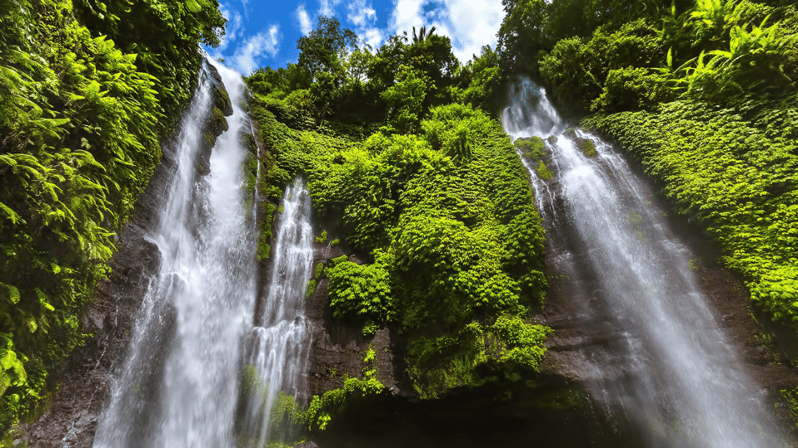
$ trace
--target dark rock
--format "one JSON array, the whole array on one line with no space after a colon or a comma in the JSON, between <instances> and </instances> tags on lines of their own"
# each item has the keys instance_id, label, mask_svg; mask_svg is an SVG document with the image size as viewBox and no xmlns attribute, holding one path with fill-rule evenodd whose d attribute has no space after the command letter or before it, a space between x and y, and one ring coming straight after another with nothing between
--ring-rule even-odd
<instances>
[{"instance_id":1,"label":"dark rock","mask_svg":"<svg viewBox=\"0 0 798 448\"><path fill-rule=\"evenodd\" d=\"M233 110L231 101L217 69L212 65L208 63L207 67L210 78L213 84L213 88L214 106L222 111L225 117L233 114Z\"/></svg>"},{"instance_id":2,"label":"dark rock","mask_svg":"<svg viewBox=\"0 0 798 448\"><path fill-rule=\"evenodd\" d=\"M293 447L297 448L319 448L317 444L311 441L307 441L298 444Z\"/></svg>"}]
</instances>

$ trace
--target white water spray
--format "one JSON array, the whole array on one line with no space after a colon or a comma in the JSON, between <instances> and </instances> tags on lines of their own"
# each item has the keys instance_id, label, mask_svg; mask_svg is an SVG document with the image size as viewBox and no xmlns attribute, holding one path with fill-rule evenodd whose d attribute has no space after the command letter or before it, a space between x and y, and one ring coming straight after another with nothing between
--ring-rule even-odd
<instances>
[{"instance_id":1,"label":"white water spray","mask_svg":"<svg viewBox=\"0 0 798 448\"><path fill-rule=\"evenodd\" d=\"M650 446L665 447L750 448L787 446L772 420L759 388L747 375L708 307L699 283L688 262L694 256L671 232L661 210L648 199L647 189L612 147L593 136L576 129L574 137L593 141L599 155L587 158L577 147L575 139L561 134L562 122L545 96L545 91L526 80L514 88L511 106L503 113L504 130L514 138L556 135L548 144L555 179L545 182L529 167L538 206L548 230L553 263L558 271L572 273L572 290L584 292L583 320L590 321L595 309L605 309L607 334L622 335L607 348L596 347L584 356L587 365L580 368L582 376L595 400L603 404L607 413L627 422L645 435L641 438Z\"/></svg>"},{"instance_id":2,"label":"white water spray","mask_svg":"<svg viewBox=\"0 0 798 448\"><path fill-rule=\"evenodd\" d=\"M296 312L297 302L270 304L280 312L268 310L270 327L252 329L257 296L255 251L257 246L253 214L244 208L242 166L247 154L239 135L252 127L242 106L245 92L243 80L238 73L214 63L227 89L234 111L228 119L229 129L218 138L210 158L210 173L202 176L195 166L202 138L201 130L212 109L211 79L204 69L194 99L181 124L181 132L174 154L166 154L175 160L176 169L160 215L160 225L148 238L157 245L162 257L160 269L149 281L149 288L136 323L126 358L117 373L111 389L111 396L100 417L94 443L97 448L144 447L184 448L220 448L236 446L238 437L235 417L240 406L240 380L243 363L251 362L261 371L278 369L268 364L274 355L302 351L306 324ZM306 243L300 260L282 255L279 243L275 251L277 279L270 285L269 298L285 289L294 288L294 280L281 277L287 263L301 263L302 286L309 275L311 250ZM267 377L269 383L287 385L293 391L305 365L300 362L283 370L278 380ZM303 207L302 236L309 232L309 204L305 199ZM244 359L247 338L257 341L251 359ZM293 203L289 199L286 203L286 214Z\"/></svg>"}]
</instances>

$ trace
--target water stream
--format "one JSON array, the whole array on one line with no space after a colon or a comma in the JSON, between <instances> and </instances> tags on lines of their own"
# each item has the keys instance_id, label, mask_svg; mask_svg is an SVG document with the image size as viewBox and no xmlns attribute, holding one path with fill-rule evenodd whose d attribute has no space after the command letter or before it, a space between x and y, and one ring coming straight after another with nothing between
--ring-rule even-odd
<instances>
[{"instance_id":1,"label":"water stream","mask_svg":"<svg viewBox=\"0 0 798 448\"><path fill-rule=\"evenodd\" d=\"M290 419L285 420L303 397L305 388L304 380L310 345L310 323L304 315L304 303L307 284L311 276L313 256L313 236L310 220L310 198L302 180L298 179L287 187L274 247L272 249L273 265L262 315L258 317L258 324L252 331L247 341L247 363L253 367L257 380L254 386L255 393L250 395L241 424L246 428L242 431L254 446L262 446L266 440L286 440L291 437L293 428Z\"/></svg>"},{"instance_id":2,"label":"water stream","mask_svg":"<svg viewBox=\"0 0 798 448\"><path fill-rule=\"evenodd\" d=\"M573 366L604 413L636 441L628 446L746 448L787 446L772 420L762 389L751 380L728 342L706 302L701 284L690 264L695 255L675 236L662 211L652 200L652 189L630 169L623 157L602 140L577 128L570 137L562 133L564 124L545 96L545 91L526 80L514 86L512 105L505 110L502 119L505 131L514 138L533 136L558 138L545 143L552 156L546 162L555 178L543 181L529 165L537 205L547 229L550 261L578 305L575 319L608 339L604 343L583 349L579 366ZM589 158L576 146L579 138L592 140L599 155Z\"/></svg>"},{"instance_id":3,"label":"water stream","mask_svg":"<svg viewBox=\"0 0 798 448\"><path fill-rule=\"evenodd\" d=\"M174 152L164 155L175 162L176 170L160 211L160 225L147 237L156 244L162 258L159 272L149 279L149 288L138 315L126 357L114 375L110 397L99 419L94 444L97 448L146 447L185 448L237 446L241 438L236 416L258 398L242 396L242 372L256 371L258 384L272 384L266 409L281 390L296 396L304 368L306 326L300 305L311 265L309 203L301 183L290 188L274 252L274 275L268 290L265 316L254 316L258 296L256 259L257 236L254 214L245 209L242 166L247 154L240 133L251 132L251 124L242 106L246 88L239 74L213 62L226 87L235 112L227 118L229 127L217 140L210 157L210 173L200 174L195 166L202 139L201 130L212 109L211 78L204 68L192 102L184 116ZM268 419L262 416L255 426L262 446L268 434ZM291 239L295 235L301 235L302 246L295 250Z\"/></svg>"}]
</instances>

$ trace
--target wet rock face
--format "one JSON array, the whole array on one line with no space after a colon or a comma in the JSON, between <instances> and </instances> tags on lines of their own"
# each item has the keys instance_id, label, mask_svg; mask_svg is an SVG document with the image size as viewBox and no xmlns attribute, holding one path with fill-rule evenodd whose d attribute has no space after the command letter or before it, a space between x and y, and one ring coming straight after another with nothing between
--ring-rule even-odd
<instances>
[{"instance_id":1,"label":"wet rock face","mask_svg":"<svg viewBox=\"0 0 798 448\"><path fill-rule=\"evenodd\" d=\"M51 379L61 385L50 402L51 406L35 421L20 426L23 441L31 448L53 448L57 447L88 448L92 446L98 418L110 390L114 370L123 359L140 306L148 288L148 279L160 268L161 256L157 246L145 236L159 225L159 210L175 172L174 147L175 139L163 143L163 157L145 191L138 199L131 220L118 233L118 251L112 259L110 277L99 284L94 299L81 322L81 332L91 335L82 347L76 348L68 359L61 375ZM214 123L213 117L205 123L203 134L209 136L204 143L204 152L197 164L199 171L206 173L211 150L222 130L218 119L220 115L226 129L223 112L231 115L232 109L218 74L214 69L211 74L217 87L214 92L214 102L223 105Z\"/></svg>"},{"instance_id":2,"label":"wet rock face","mask_svg":"<svg viewBox=\"0 0 798 448\"><path fill-rule=\"evenodd\" d=\"M206 63L208 71L207 72L212 82L213 107L211 112L204 123L200 132L202 139L195 163L199 174L206 175L210 172L210 158L212 150L216 140L221 134L229 128L227 121L225 117L232 115L233 111L229 96L218 72L212 65Z\"/></svg>"},{"instance_id":3,"label":"wet rock face","mask_svg":"<svg viewBox=\"0 0 798 448\"><path fill-rule=\"evenodd\" d=\"M312 324L312 340L308 366L309 395L321 395L327 391L342 387L344 377L352 377L363 378L363 370L369 367L363 360L370 347L375 353L375 360L370 366L376 369L376 377L392 394L417 396L412 388L401 386L402 369L400 364L401 356L397 355L398 346L395 335L387 328L381 328L372 336L363 336L362 323L352 322L333 317L327 285L329 281L326 277L319 281L315 290L306 301L306 315ZM344 251L339 244L334 247L325 242L315 244L314 267L319 263L328 264L331 259L344 255L349 255L349 260L358 263L362 262Z\"/></svg>"}]
</instances>

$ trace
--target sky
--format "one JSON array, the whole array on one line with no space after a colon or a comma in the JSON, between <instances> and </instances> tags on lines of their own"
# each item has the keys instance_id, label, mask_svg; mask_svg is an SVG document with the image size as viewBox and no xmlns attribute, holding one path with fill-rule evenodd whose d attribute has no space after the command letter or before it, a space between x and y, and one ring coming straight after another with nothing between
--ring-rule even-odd
<instances>
[{"instance_id":1,"label":"sky","mask_svg":"<svg viewBox=\"0 0 798 448\"><path fill-rule=\"evenodd\" d=\"M434 25L437 35L445 35L451 39L454 53L462 63L469 61L474 54L479 55L481 47L488 44L495 49L497 33L504 16L501 0L311 0L298 2L275 0L220 0L220 9L228 21L226 34L220 46L206 49L211 57L224 59L225 65L247 75L258 68L268 66L275 69L297 61L299 52L296 47L297 40L312 31L321 15L337 18L344 28L349 28L376 50L392 35L407 31L412 37L412 27L426 26L428 30Z\"/></svg>"}]
</instances>

